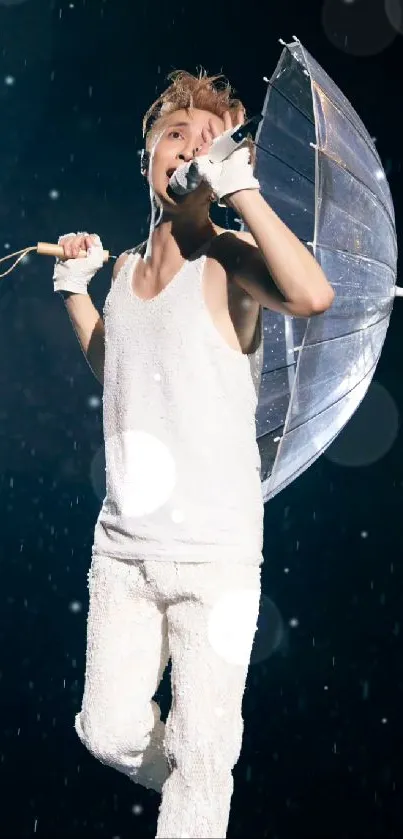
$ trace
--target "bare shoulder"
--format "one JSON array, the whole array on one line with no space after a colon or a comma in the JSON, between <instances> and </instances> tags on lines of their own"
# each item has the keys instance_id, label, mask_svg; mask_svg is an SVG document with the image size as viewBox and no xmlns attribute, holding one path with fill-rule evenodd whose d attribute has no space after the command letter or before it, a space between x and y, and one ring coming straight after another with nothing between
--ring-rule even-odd
<instances>
[{"instance_id":1,"label":"bare shoulder","mask_svg":"<svg viewBox=\"0 0 403 839\"><path fill-rule=\"evenodd\" d=\"M229 253L251 253L258 250L257 244L253 237L249 232L229 229L219 231L224 235L219 235L216 240L217 245L224 255L226 251Z\"/></svg>"},{"instance_id":2,"label":"bare shoulder","mask_svg":"<svg viewBox=\"0 0 403 839\"><path fill-rule=\"evenodd\" d=\"M227 237L221 236L223 248L223 262L232 285L238 289L241 294L246 295L245 299L255 302L254 311L258 311L259 306L284 314L290 313L283 295L275 284L259 248L253 236L248 232L230 230Z\"/></svg>"},{"instance_id":3,"label":"bare shoulder","mask_svg":"<svg viewBox=\"0 0 403 839\"><path fill-rule=\"evenodd\" d=\"M256 242L250 233L241 231L228 229L216 239L214 251L214 256L222 265L225 269L229 279L234 280L246 271L256 270L257 267L264 264Z\"/></svg>"},{"instance_id":4,"label":"bare shoulder","mask_svg":"<svg viewBox=\"0 0 403 839\"><path fill-rule=\"evenodd\" d=\"M229 231L233 235L238 241L238 242L247 244L253 247L257 248L257 244L253 237L251 233L244 231L233 230Z\"/></svg>"},{"instance_id":5,"label":"bare shoulder","mask_svg":"<svg viewBox=\"0 0 403 839\"><path fill-rule=\"evenodd\" d=\"M113 270L112 281L114 281L115 280L126 261L129 255L129 253L127 252L123 252L118 258L115 263Z\"/></svg>"}]
</instances>

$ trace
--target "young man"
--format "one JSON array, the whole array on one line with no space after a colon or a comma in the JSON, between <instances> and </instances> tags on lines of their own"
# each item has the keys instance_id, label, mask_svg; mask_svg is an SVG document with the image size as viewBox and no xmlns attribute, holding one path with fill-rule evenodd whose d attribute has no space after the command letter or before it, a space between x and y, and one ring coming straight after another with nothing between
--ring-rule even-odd
<instances>
[{"instance_id":1,"label":"young man","mask_svg":"<svg viewBox=\"0 0 403 839\"><path fill-rule=\"evenodd\" d=\"M216 78L179 73L148 113L143 174L148 179L153 210L161 215L151 227L145 253L124 253L116 263L112 286L105 304L105 328L87 293L89 280L102 264L102 246L98 237L81 234L61 238L67 260L55 265L54 290L67 292L66 307L89 363L104 386L104 425L107 492L96 526L89 580L90 596L84 697L74 725L81 741L100 761L128 775L132 780L162 793L156 837L226 837L233 786L232 771L240 755L243 734L242 701L259 608L263 531L263 507L255 423L258 384L252 377L262 345L261 306L305 318L329 308L334 294L319 265L262 198L250 161L251 147L236 149L224 163L211 163L209 155L219 135L244 121L244 109L228 87L218 87ZM213 199L229 205L245 222L251 233L224 230L211 221L208 210ZM165 726L153 697L171 657L172 706ZM174 188L191 161L202 183L179 197ZM88 250L87 258L77 258L82 247Z\"/></svg>"}]
</instances>

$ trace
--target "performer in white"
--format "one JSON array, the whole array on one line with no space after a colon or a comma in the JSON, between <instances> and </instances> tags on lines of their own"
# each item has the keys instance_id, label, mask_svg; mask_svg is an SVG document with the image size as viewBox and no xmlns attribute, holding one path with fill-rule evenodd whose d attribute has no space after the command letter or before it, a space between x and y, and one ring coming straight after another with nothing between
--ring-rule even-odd
<instances>
[{"instance_id":1,"label":"performer in white","mask_svg":"<svg viewBox=\"0 0 403 839\"><path fill-rule=\"evenodd\" d=\"M69 316L91 368L104 387L104 427L106 466L106 495L96 524L89 584L88 634L84 697L74 725L82 742L100 761L128 775L134 781L162 793L156 837L226 837L233 786L232 770L240 755L243 731L242 702L259 608L263 537L263 504L255 420L262 350L261 307L304 318L326 311L335 294L317 262L262 198L253 170L253 145L249 140L221 160L215 151L219 142L245 121L244 107L217 78L180 72L170 76L172 83L145 115L146 146L141 169L149 184L153 211L149 237L142 252L125 252L117 261L102 320L91 301L87 285L102 264L102 244L98 236L82 233L60 237L66 259L55 262L54 290L63 293ZM211 200L229 205L244 221L250 232L228 231L211 222L209 212ZM153 697L171 657L172 706L165 726ZM81 248L87 250L87 258L77 257Z\"/></svg>"}]
</instances>

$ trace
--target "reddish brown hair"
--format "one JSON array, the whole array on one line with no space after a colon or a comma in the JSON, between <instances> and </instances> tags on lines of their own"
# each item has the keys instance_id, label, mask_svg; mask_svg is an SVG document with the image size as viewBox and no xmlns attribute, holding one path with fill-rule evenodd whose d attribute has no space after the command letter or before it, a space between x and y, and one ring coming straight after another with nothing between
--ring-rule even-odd
<instances>
[{"instance_id":1,"label":"reddish brown hair","mask_svg":"<svg viewBox=\"0 0 403 839\"><path fill-rule=\"evenodd\" d=\"M242 102L233 96L235 92L223 75L208 76L205 70L201 69L198 76L179 70L173 72L166 77L172 82L169 86L155 101L146 112L143 119L143 135L146 149L150 150L156 128L162 125L167 116L178 110L185 110L189 113L190 108L195 108L208 111L222 118L225 112L229 110L235 126L237 111L242 110L246 119L246 111ZM254 163L254 148L251 148L252 158Z\"/></svg>"}]
</instances>

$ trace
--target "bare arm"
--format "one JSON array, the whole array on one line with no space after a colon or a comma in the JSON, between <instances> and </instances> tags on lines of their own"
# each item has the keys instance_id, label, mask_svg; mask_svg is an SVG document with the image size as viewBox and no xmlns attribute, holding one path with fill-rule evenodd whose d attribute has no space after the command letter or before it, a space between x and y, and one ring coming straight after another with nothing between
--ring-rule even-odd
<instances>
[{"instance_id":1,"label":"bare arm","mask_svg":"<svg viewBox=\"0 0 403 839\"><path fill-rule=\"evenodd\" d=\"M91 297L87 294L81 294L63 291L62 294L69 317L86 359L93 373L99 382L103 385L104 373L105 343L104 323L102 318L92 302ZM127 254L122 254L116 262L113 271L113 280L115 279L121 267L127 258Z\"/></svg>"},{"instance_id":2,"label":"bare arm","mask_svg":"<svg viewBox=\"0 0 403 839\"><path fill-rule=\"evenodd\" d=\"M237 238L244 243L243 256L247 257L234 273L234 279L249 295L263 306L278 312L296 317L310 317L324 312L332 305L335 295L333 289L315 258L276 214L257 190L242 190L231 195L226 203L233 208L246 224L251 233L237 232Z\"/></svg>"}]
</instances>

